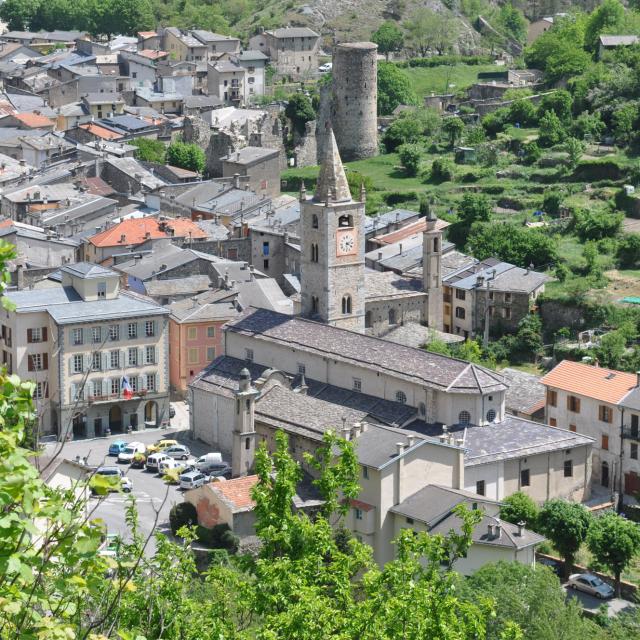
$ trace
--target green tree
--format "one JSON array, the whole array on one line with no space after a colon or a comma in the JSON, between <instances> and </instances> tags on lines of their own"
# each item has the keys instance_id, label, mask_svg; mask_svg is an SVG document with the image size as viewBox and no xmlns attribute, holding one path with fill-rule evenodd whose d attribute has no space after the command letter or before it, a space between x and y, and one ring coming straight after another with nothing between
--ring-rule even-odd
<instances>
[{"instance_id":1,"label":"green tree","mask_svg":"<svg viewBox=\"0 0 640 640\"><path fill-rule=\"evenodd\" d=\"M637 120L638 122L638 107L636 103L626 103L616 109L613 114L612 118L613 130L617 140L625 144L629 144L635 131Z\"/></svg>"},{"instance_id":2,"label":"green tree","mask_svg":"<svg viewBox=\"0 0 640 640\"><path fill-rule=\"evenodd\" d=\"M443 131L447 134L451 148L453 148L464 130L464 123L461 118L454 116L455 117L445 118L443 125Z\"/></svg>"},{"instance_id":3,"label":"green tree","mask_svg":"<svg viewBox=\"0 0 640 640\"><path fill-rule=\"evenodd\" d=\"M543 96L538 107L538 112L540 117L549 112L554 112L563 124L567 124L571 122L573 99L569 92L565 90L557 90Z\"/></svg>"},{"instance_id":4,"label":"green tree","mask_svg":"<svg viewBox=\"0 0 640 640\"><path fill-rule=\"evenodd\" d=\"M492 209L491 201L483 194L478 194L466 192L463 197L458 208L458 221L449 226L448 233L448 239L460 247L464 247L467 242L468 236L472 225L477 222L487 222L491 219Z\"/></svg>"},{"instance_id":5,"label":"green tree","mask_svg":"<svg viewBox=\"0 0 640 640\"><path fill-rule=\"evenodd\" d=\"M617 212L596 210L591 211L580 209L574 212L573 221L575 231L582 241L593 240L598 240L609 237L613 237L619 232L624 218L624 214Z\"/></svg>"},{"instance_id":6,"label":"green tree","mask_svg":"<svg viewBox=\"0 0 640 640\"><path fill-rule=\"evenodd\" d=\"M409 176L416 176L419 172L419 171L423 156L422 149L419 144L404 144L398 148L398 154L403 167Z\"/></svg>"},{"instance_id":7,"label":"green tree","mask_svg":"<svg viewBox=\"0 0 640 640\"><path fill-rule=\"evenodd\" d=\"M627 339L620 331L610 331L601 337L600 342L596 350L596 354L598 361L602 366L613 369L619 369L625 352Z\"/></svg>"},{"instance_id":8,"label":"green tree","mask_svg":"<svg viewBox=\"0 0 640 640\"><path fill-rule=\"evenodd\" d=\"M377 103L378 115L388 115L392 113L396 107L402 104L407 105L415 105L417 102L417 98L410 81L407 75L395 65L391 63L379 63L378 70L377 86L378 90Z\"/></svg>"},{"instance_id":9,"label":"green tree","mask_svg":"<svg viewBox=\"0 0 640 640\"><path fill-rule=\"evenodd\" d=\"M640 526L636 523L614 513L607 513L593 520L587 539L589 549L597 562L607 567L614 574L616 595L620 598L620 576L629 566L635 557L640 554Z\"/></svg>"},{"instance_id":10,"label":"green tree","mask_svg":"<svg viewBox=\"0 0 640 640\"><path fill-rule=\"evenodd\" d=\"M535 361L541 355L543 350L542 323L539 316L535 314L527 314L519 321L515 337L516 339L513 349L515 353L529 361Z\"/></svg>"},{"instance_id":11,"label":"green tree","mask_svg":"<svg viewBox=\"0 0 640 640\"><path fill-rule=\"evenodd\" d=\"M537 505L529 495L519 491L503 499L500 508L500 518L508 522L515 524L523 522L528 529L536 530L539 510Z\"/></svg>"},{"instance_id":12,"label":"green tree","mask_svg":"<svg viewBox=\"0 0 640 640\"><path fill-rule=\"evenodd\" d=\"M454 164L449 158L437 158L433 160L430 171L430 177L433 182L439 183L452 180L455 174L455 169Z\"/></svg>"},{"instance_id":13,"label":"green tree","mask_svg":"<svg viewBox=\"0 0 640 640\"><path fill-rule=\"evenodd\" d=\"M285 115L292 123L296 131L302 136L305 132L306 123L315 119L316 115L309 97L303 93L296 93L291 96L288 101L285 110Z\"/></svg>"},{"instance_id":14,"label":"green tree","mask_svg":"<svg viewBox=\"0 0 640 640\"><path fill-rule=\"evenodd\" d=\"M574 169L577 165L585 151L585 144L576 138L572 137L568 137L565 141L564 146L565 150L568 154L568 161L570 169Z\"/></svg>"},{"instance_id":15,"label":"green tree","mask_svg":"<svg viewBox=\"0 0 640 640\"><path fill-rule=\"evenodd\" d=\"M407 32L407 45L419 56L426 57L434 48L440 56L450 51L456 43L460 30L460 23L452 16L446 12L435 11L426 7L417 7L410 15L408 20L403 25ZM441 89L445 92L449 89L445 86Z\"/></svg>"},{"instance_id":16,"label":"green tree","mask_svg":"<svg viewBox=\"0 0 640 640\"><path fill-rule=\"evenodd\" d=\"M582 504L570 502L559 499L554 499L545 503L540 512L538 520L540 530L553 544L564 559L564 570L565 576L569 575L572 569L575 556L581 545L585 542L592 519L591 514Z\"/></svg>"},{"instance_id":17,"label":"green tree","mask_svg":"<svg viewBox=\"0 0 640 640\"><path fill-rule=\"evenodd\" d=\"M628 234L624 234L618 244L617 257L621 268L637 268L640 264L640 234L636 233L630 233Z\"/></svg>"},{"instance_id":18,"label":"green tree","mask_svg":"<svg viewBox=\"0 0 640 640\"><path fill-rule=\"evenodd\" d=\"M41 0L5 0L0 6L0 18L7 23L8 30L16 30L23 31L29 29L32 21L37 14L42 3Z\"/></svg>"},{"instance_id":19,"label":"green tree","mask_svg":"<svg viewBox=\"0 0 640 640\"><path fill-rule=\"evenodd\" d=\"M372 35L372 41L378 45L378 50L385 55L388 62L390 52L391 53L399 51L404 47L404 35L395 22L389 21L385 21Z\"/></svg>"},{"instance_id":20,"label":"green tree","mask_svg":"<svg viewBox=\"0 0 640 640\"><path fill-rule=\"evenodd\" d=\"M449 346L445 341L438 338L432 338L424 345L424 349L429 352L441 354L449 357L452 355Z\"/></svg>"},{"instance_id":21,"label":"green tree","mask_svg":"<svg viewBox=\"0 0 640 640\"><path fill-rule=\"evenodd\" d=\"M589 16L586 24L585 37L585 46L589 51L596 52L598 48L600 35L607 33L614 33L618 34L624 32L625 26L625 8L619 0L604 0Z\"/></svg>"},{"instance_id":22,"label":"green tree","mask_svg":"<svg viewBox=\"0 0 640 640\"><path fill-rule=\"evenodd\" d=\"M482 348L478 342L479 341L467 339L463 342L456 345L453 350L455 357L470 362L478 364L482 362L483 357Z\"/></svg>"},{"instance_id":23,"label":"green tree","mask_svg":"<svg viewBox=\"0 0 640 640\"><path fill-rule=\"evenodd\" d=\"M204 151L197 145L193 143L187 143L176 141L169 145L166 152L166 162L170 165L175 166L200 173L204 172L206 161Z\"/></svg>"},{"instance_id":24,"label":"green tree","mask_svg":"<svg viewBox=\"0 0 640 640\"><path fill-rule=\"evenodd\" d=\"M509 121L515 124L517 123L521 126L526 127L534 125L537 120L537 114L535 106L532 101L524 98L520 98L513 101L509 108Z\"/></svg>"},{"instance_id":25,"label":"green tree","mask_svg":"<svg viewBox=\"0 0 640 640\"><path fill-rule=\"evenodd\" d=\"M164 164L166 153L166 146L161 140L154 140L147 138L138 138L133 140L130 144L137 147L136 158L143 161Z\"/></svg>"},{"instance_id":26,"label":"green tree","mask_svg":"<svg viewBox=\"0 0 640 640\"><path fill-rule=\"evenodd\" d=\"M510 3L506 3L500 8L499 17L499 22L510 37L518 42L523 43L526 41L527 31L527 22L521 10L517 9Z\"/></svg>"},{"instance_id":27,"label":"green tree","mask_svg":"<svg viewBox=\"0 0 640 640\"><path fill-rule=\"evenodd\" d=\"M558 144L563 141L566 135L566 132L560 120L554 111L548 111L542 115L539 121L539 129L538 144L543 147L550 147Z\"/></svg>"},{"instance_id":28,"label":"green tree","mask_svg":"<svg viewBox=\"0 0 640 640\"><path fill-rule=\"evenodd\" d=\"M434 109L412 109L401 112L398 118L394 120L384 134L383 141L388 152L392 152L402 144L424 142L427 137L435 135L438 132L441 125L441 117Z\"/></svg>"}]
</instances>

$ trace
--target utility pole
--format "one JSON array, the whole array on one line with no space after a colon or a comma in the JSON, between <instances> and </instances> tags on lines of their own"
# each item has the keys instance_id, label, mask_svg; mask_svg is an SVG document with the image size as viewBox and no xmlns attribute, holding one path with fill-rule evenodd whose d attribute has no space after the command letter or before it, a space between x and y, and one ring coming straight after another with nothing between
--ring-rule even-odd
<instances>
[{"instance_id":1,"label":"utility pole","mask_svg":"<svg viewBox=\"0 0 640 640\"><path fill-rule=\"evenodd\" d=\"M490 316L490 310L493 306L493 303L490 298L490 285L492 280L495 279L496 273L495 268L492 272L491 277L486 279L486 297L484 315L484 324L483 347L487 349L489 342Z\"/></svg>"}]
</instances>

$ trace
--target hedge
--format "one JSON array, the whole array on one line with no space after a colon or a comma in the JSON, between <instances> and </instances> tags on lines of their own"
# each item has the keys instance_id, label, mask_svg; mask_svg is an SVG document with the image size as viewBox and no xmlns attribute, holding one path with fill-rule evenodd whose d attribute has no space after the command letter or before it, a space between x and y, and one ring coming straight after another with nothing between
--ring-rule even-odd
<instances>
[{"instance_id":1,"label":"hedge","mask_svg":"<svg viewBox=\"0 0 640 640\"><path fill-rule=\"evenodd\" d=\"M472 56L450 55L438 56L426 58L415 58L404 61L396 62L396 66L403 68L412 67L432 67L444 65L448 65L465 64L474 66L478 65L491 64L494 59L490 56Z\"/></svg>"},{"instance_id":2,"label":"hedge","mask_svg":"<svg viewBox=\"0 0 640 640\"><path fill-rule=\"evenodd\" d=\"M169 518L170 527L173 534L176 535L179 529L184 526L192 526L197 524L197 512L195 507L191 503L185 502L174 504L170 511Z\"/></svg>"},{"instance_id":3,"label":"hedge","mask_svg":"<svg viewBox=\"0 0 640 640\"><path fill-rule=\"evenodd\" d=\"M209 528L198 525L196 529L196 534L199 541L206 545L216 549L225 549L232 552L238 551L239 541L238 537L234 534L226 523L222 523Z\"/></svg>"},{"instance_id":4,"label":"hedge","mask_svg":"<svg viewBox=\"0 0 640 640\"><path fill-rule=\"evenodd\" d=\"M599 160L580 161L574 171L572 177L573 179L590 181L607 179L614 180L621 180L628 172L628 168L620 165L620 163L611 159L597 159Z\"/></svg>"}]
</instances>

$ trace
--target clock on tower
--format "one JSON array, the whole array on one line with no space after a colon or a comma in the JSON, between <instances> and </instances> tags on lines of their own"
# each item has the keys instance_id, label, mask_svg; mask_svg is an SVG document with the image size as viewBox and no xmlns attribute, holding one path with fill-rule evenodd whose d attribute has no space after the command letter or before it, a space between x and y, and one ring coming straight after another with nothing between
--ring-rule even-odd
<instances>
[{"instance_id":1,"label":"clock on tower","mask_svg":"<svg viewBox=\"0 0 640 640\"><path fill-rule=\"evenodd\" d=\"M352 229L337 231L336 236L336 255L339 256L357 255L357 241L355 233Z\"/></svg>"}]
</instances>

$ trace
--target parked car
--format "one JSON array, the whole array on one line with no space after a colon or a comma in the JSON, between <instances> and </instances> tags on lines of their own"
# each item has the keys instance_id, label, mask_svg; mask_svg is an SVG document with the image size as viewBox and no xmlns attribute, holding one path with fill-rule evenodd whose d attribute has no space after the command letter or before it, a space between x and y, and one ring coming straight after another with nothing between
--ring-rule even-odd
<instances>
[{"instance_id":1,"label":"parked car","mask_svg":"<svg viewBox=\"0 0 640 640\"><path fill-rule=\"evenodd\" d=\"M203 485L208 481L208 477L200 471L190 471L180 475L180 488L186 490L195 488L199 487Z\"/></svg>"},{"instance_id":2,"label":"parked car","mask_svg":"<svg viewBox=\"0 0 640 640\"><path fill-rule=\"evenodd\" d=\"M557 576L560 576L562 572L562 567L561 563L555 560L548 558L543 557L539 559L538 558L537 563L547 567L553 571Z\"/></svg>"},{"instance_id":3,"label":"parked car","mask_svg":"<svg viewBox=\"0 0 640 640\"><path fill-rule=\"evenodd\" d=\"M166 459L161 461L158 466L159 473L162 474L166 473L167 470L172 469L179 469L183 471L192 470L196 469L193 459L189 460L180 460L167 457Z\"/></svg>"},{"instance_id":4,"label":"parked car","mask_svg":"<svg viewBox=\"0 0 640 640\"><path fill-rule=\"evenodd\" d=\"M189 448L183 445L174 445L163 450L163 452L167 455L173 458L179 459L186 460L191 456Z\"/></svg>"},{"instance_id":5,"label":"parked car","mask_svg":"<svg viewBox=\"0 0 640 640\"><path fill-rule=\"evenodd\" d=\"M214 463L222 463L222 454L219 452L211 452L199 457L195 462L198 469L209 464Z\"/></svg>"},{"instance_id":6,"label":"parked car","mask_svg":"<svg viewBox=\"0 0 640 640\"><path fill-rule=\"evenodd\" d=\"M199 467L199 470L206 475L212 477L224 477L230 479L232 474L232 470L229 464L223 461L221 462L217 462L209 463L203 466Z\"/></svg>"},{"instance_id":7,"label":"parked car","mask_svg":"<svg viewBox=\"0 0 640 640\"><path fill-rule=\"evenodd\" d=\"M164 452L160 452L149 455L146 461L146 469L149 471L154 471L158 472L159 468L159 463L170 458Z\"/></svg>"},{"instance_id":8,"label":"parked car","mask_svg":"<svg viewBox=\"0 0 640 640\"><path fill-rule=\"evenodd\" d=\"M607 599L613 597L614 593L613 587L596 576L588 573L574 574L569 577L567 586L574 589L579 590L601 599Z\"/></svg>"},{"instance_id":9,"label":"parked car","mask_svg":"<svg viewBox=\"0 0 640 640\"><path fill-rule=\"evenodd\" d=\"M131 461L130 466L133 468L141 468L139 469L145 468L146 463L148 456L148 452L143 452L141 453L135 453Z\"/></svg>"},{"instance_id":10,"label":"parked car","mask_svg":"<svg viewBox=\"0 0 640 640\"><path fill-rule=\"evenodd\" d=\"M132 480L125 476L123 471L120 467L114 466L100 466L96 471L89 484L91 490L94 495L101 493L100 489L104 486L102 483L98 484L99 481L94 476L100 476L108 478L108 492L123 490L121 491L128 493L132 491L133 485Z\"/></svg>"},{"instance_id":11,"label":"parked car","mask_svg":"<svg viewBox=\"0 0 640 640\"><path fill-rule=\"evenodd\" d=\"M109 456L118 456L128 445L128 443L122 440L116 440L110 444L109 449Z\"/></svg>"},{"instance_id":12,"label":"parked car","mask_svg":"<svg viewBox=\"0 0 640 640\"><path fill-rule=\"evenodd\" d=\"M147 449L150 453L155 453L161 451L163 451L169 447L177 445L179 443L175 440L171 439L160 439L153 444L148 446Z\"/></svg>"},{"instance_id":13,"label":"parked car","mask_svg":"<svg viewBox=\"0 0 640 640\"><path fill-rule=\"evenodd\" d=\"M321 73L326 73L331 71L332 69L332 64L333 63L329 62L321 65L317 70Z\"/></svg>"},{"instance_id":14,"label":"parked car","mask_svg":"<svg viewBox=\"0 0 640 640\"><path fill-rule=\"evenodd\" d=\"M143 453L146 451L146 447L144 443L140 442L130 442L118 455L118 462L128 463L132 462L133 458L136 453Z\"/></svg>"}]
</instances>

